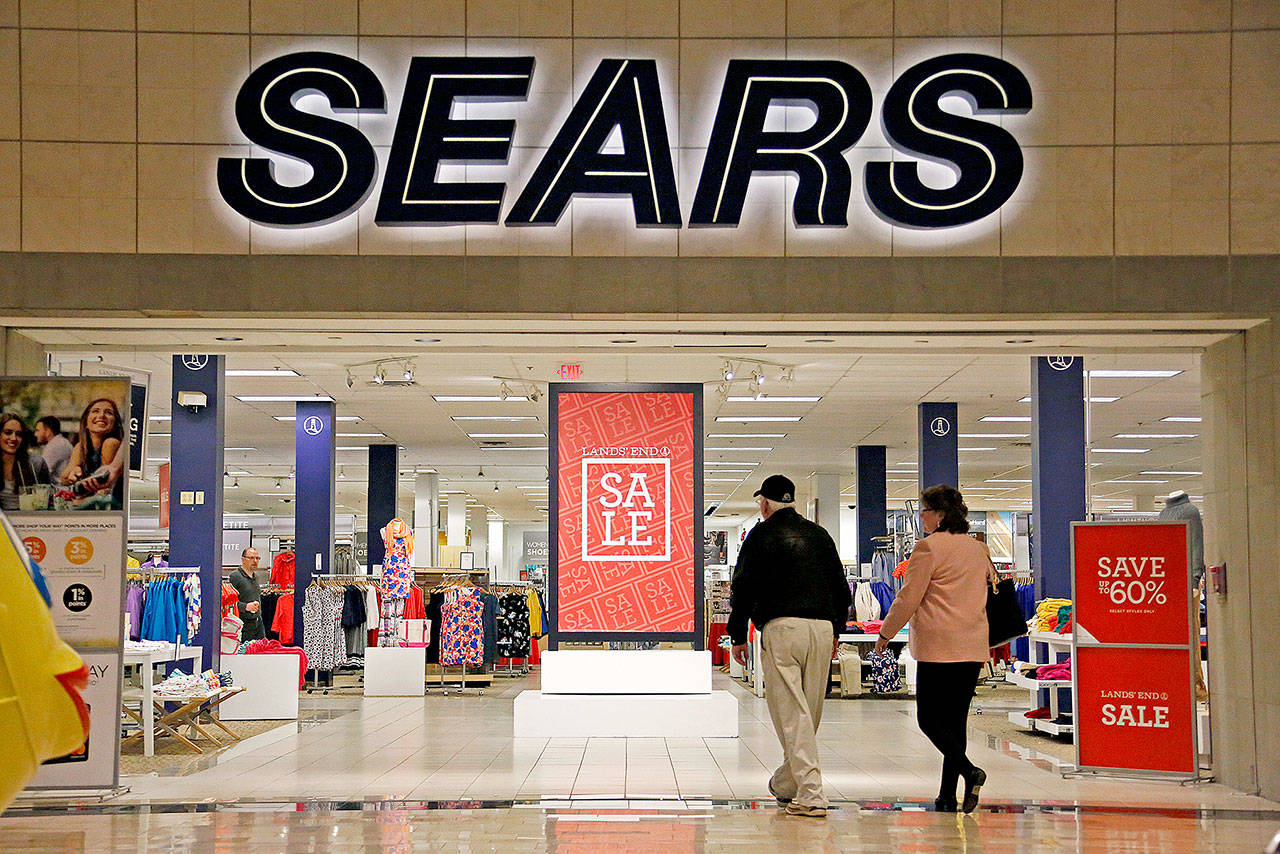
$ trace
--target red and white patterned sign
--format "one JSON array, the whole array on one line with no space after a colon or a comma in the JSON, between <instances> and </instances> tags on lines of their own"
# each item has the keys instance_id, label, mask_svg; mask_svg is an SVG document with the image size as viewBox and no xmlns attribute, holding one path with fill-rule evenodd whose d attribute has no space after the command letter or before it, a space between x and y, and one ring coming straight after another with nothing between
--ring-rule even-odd
<instances>
[{"instance_id":1,"label":"red and white patterned sign","mask_svg":"<svg viewBox=\"0 0 1280 854\"><path fill-rule=\"evenodd\" d=\"M696 629L694 590L696 509L694 503L695 435L693 393L676 392L564 392L558 398L557 630L563 633L693 633Z\"/></svg>"}]
</instances>

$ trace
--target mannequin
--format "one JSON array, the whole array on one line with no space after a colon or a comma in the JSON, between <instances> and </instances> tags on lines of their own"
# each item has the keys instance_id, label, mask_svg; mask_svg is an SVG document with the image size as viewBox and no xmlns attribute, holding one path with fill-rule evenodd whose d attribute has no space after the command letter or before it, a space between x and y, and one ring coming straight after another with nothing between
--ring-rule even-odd
<instances>
[{"instance_id":1,"label":"mannequin","mask_svg":"<svg viewBox=\"0 0 1280 854\"><path fill-rule=\"evenodd\" d=\"M405 603L413 578L412 561L414 549L414 534L412 528L402 519L398 517L389 522L381 531L385 547L381 586L382 598L378 643L380 647L402 646L406 643L399 631L404 612Z\"/></svg>"},{"instance_id":2,"label":"mannequin","mask_svg":"<svg viewBox=\"0 0 1280 854\"><path fill-rule=\"evenodd\" d=\"M1188 521L1188 532L1191 562L1189 569L1193 577L1194 600L1193 605L1195 632L1195 642L1198 647L1201 625L1201 615L1200 604L1203 589L1205 569L1202 519L1199 509L1191 502L1185 490L1178 489L1170 493L1158 517L1162 521ZM1203 701L1209 697L1201 668L1197 666L1195 670L1196 684L1195 689L1197 700Z\"/></svg>"}]
</instances>

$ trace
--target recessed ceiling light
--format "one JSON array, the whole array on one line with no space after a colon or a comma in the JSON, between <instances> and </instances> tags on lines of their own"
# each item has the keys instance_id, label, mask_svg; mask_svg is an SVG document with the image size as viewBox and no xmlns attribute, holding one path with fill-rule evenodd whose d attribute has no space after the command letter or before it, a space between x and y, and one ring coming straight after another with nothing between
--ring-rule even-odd
<instances>
[{"instance_id":1,"label":"recessed ceiling light","mask_svg":"<svg viewBox=\"0 0 1280 854\"><path fill-rule=\"evenodd\" d=\"M243 396L235 395L235 399L244 402L333 402L333 398L326 395L247 395Z\"/></svg>"},{"instance_id":2,"label":"recessed ceiling light","mask_svg":"<svg viewBox=\"0 0 1280 854\"><path fill-rule=\"evenodd\" d=\"M714 421L724 423L752 423L785 422L792 423L802 421L802 416L717 416Z\"/></svg>"},{"instance_id":3,"label":"recessed ceiling light","mask_svg":"<svg viewBox=\"0 0 1280 854\"><path fill-rule=\"evenodd\" d=\"M1180 370L1118 370L1102 369L1100 370L1089 370L1085 372L1089 377L1101 378L1168 378L1184 373Z\"/></svg>"},{"instance_id":4,"label":"recessed ceiling light","mask_svg":"<svg viewBox=\"0 0 1280 854\"><path fill-rule=\"evenodd\" d=\"M1188 416L1169 416L1161 419L1162 422L1191 423L1199 423L1202 421L1202 417Z\"/></svg>"},{"instance_id":5,"label":"recessed ceiling light","mask_svg":"<svg viewBox=\"0 0 1280 854\"><path fill-rule=\"evenodd\" d=\"M505 397L497 395L432 395L433 399L437 402L527 402L528 398L523 395L509 395Z\"/></svg>"},{"instance_id":6,"label":"recessed ceiling light","mask_svg":"<svg viewBox=\"0 0 1280 854\"><path fill-rule=\"evenodd\" d=\"M1150 449L1144 448L1093 448L1089 450L1093 453L1122 454L1140 454L1149 452Z\"/></svg>"},{"instance_id":7,"label":"recessed ceiling light","mask_svg":"<svg viewBox=\"0 0 1280 854\"><path fill-rule=\"evenodd\" d=\"M817 402L821 400L821 396L793 396L771 395L760 394L753 396L730 396L727 398L728 402L751 402L784 403Z\"/></svg>"},{"instance_id":8,"label":"recessed ceiling light","mask_svg":"<svg viewBox=\"0 0 1280 854\"><path fill-rule=\"evenodd\" d=\"M1123 439L1183 439L1196 438L1200 434L1157 434L1135 433L1123 433L1121 434L1115 434L1114 438Z\"/></svg>"},{"instance_id":9,"label":"recessed ceiling light","mask_svg":"<svg viewBox=\"0 0 1280 854\"><path fill-rule=\"evenodd\" d=\"M231 377L296 377L300 376L295 370L289 369L229 369L225 371L225 375Z\"/></svg>"},{"instance_id":10,"label":"recessed ceiling light","mask_svg":"<svg viewBox=\"0 0 1280 854\"><path fill-rule=\"evenodd\" d=\"M220 341L229 342L238 342L243 340L243 337L233 336L217 336L216 340Z\"/></svg>"},{"instance_id":11,"label":"recessed ceiling light","mask_svg":"<svg viewBox=\"0 0 1280 854\"><path fill-rule=\"evenodd\" d=\"M1032 420L1031 416L1000 416L990 415L979 418L980 422L1029 422Z\"/></svg>"}]
</instances>

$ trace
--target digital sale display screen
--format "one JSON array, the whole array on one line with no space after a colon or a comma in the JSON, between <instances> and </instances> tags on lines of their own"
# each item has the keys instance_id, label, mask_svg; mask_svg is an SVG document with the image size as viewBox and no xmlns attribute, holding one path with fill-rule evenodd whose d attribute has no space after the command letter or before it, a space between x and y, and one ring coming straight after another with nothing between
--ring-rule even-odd
<instances>
[{"instance_id":1,"label":"digital sale display screen","mask_svg":"<svg viewBox=\"0 0 1280 854\"><path fill-rule=\"evenodd\" d=\"M552 384L550 390L552 485L550 510L553 530L548 594L553 623L551 641L655 640L690 641L702 649L703 604L702 491L698 476L702 458L702 388L700 384Z\"/></svg>"}]
</instances>

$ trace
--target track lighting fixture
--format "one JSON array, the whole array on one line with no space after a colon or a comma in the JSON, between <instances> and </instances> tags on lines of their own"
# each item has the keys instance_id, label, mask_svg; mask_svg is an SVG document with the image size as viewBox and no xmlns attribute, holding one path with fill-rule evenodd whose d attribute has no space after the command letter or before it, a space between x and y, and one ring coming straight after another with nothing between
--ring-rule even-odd
<instances>
[{"instance_id":1,"label":"track lighting fixture","mask_svg":"<svg viewBox=\"0 0 1280 854\"><path fill-rule=\"evenodd\" d=\"M414 368L412 364L406 361L403 366L402 377L407 382L412 382L414 379Z\"/></svg>"},{"instance_id":2,"label":"track lighting fixture","mask_svg":"<svg viewBox=\"0 0 1280 854\"><path fill-rule=\"evenodd\" d=\"M499 487L497 483L495 483L493 491L496 493L499 492Z\"/></svg>"},{"instance_id":3,"label":"track lighting fixture","mask_svg":"<svg viewBox=\"0 0 1280 854\"><path fill-rule=\"evenodd\" d=\"M374 384L383 385L386 380L385 368L381 365L378 365L373 378Z\"/></svg>"},{"instance_id":4,"label":"track lighting fixture","mask_svg":"<svg viewBox=\"0 0 1280 854\"><path fill-rule=\"evenodd\" d=\"M755 359L727 359L721 373L723 380L716 388L723 396L729 396L734 382L747 382L758 398L763 397L762 388L769 379L767 373L776 369L778 382L789 383L794 382L794 366ZM747 369L750 374L743 374Z\"/></svg>"},{"instance_id":5,"label":"track lighting fixture","mask_svg":"<svg viewBox=\"0 0 1280 854\"><path fill-rule=\"evenodd\" d=\"M766 380L763 373L759 368L753 371L751 378L752 383L758 387L762 386Z\"/></svg>"},{"instance_id":6,"label":"track lighting fixture","mask_svg":"<svg viewBox=\"0 0 1280 854\"><path fill-rule=\"evenodd\" d=\"M500 383L499 396L500 400L505 401L511 396L511 392L506 382L504 381Z\"/></svg>"},{"instance_id":7,"label":"track lighting fixture","mask_svg":"<svg viewBox=\"0 0 1280 854\"><path fill-rule=\"evenodd\" d=\"M348 369L346 376L346 384L349 389L353 387L355 381L352 372Z\"/></svg>"},{"instance_id":8,"label":"track lighting fixture","mask_svg":"<svg viewBox=\"0 0 1280 854\"><path fill-rule=\"evenodd\" d=\"M282 478L276 478L274 484L275 488L278 489L282 488Z\"/></svg>"},{"instance_id":9,"label":"track lighting fixture","mask_svg":"<svg viewBox=\"0 0 1280 854\"><path fill-rule=\"evenodd\" d=\"M340 467L338 471L337 478L341 480L346 478L344 470Z\"/></svg>"},{"instance_id":10,"label":"track lighting fixture","mask_svg":"<svg viewBox=\"0 0 1280 854\"><path fill-rule=\"evenodd\" d=\"M732 382L736 375L736 373L733 368L732 363L726 362L723 372L723 377L725 382Z\"/></svg>"},{"instance_id":11,"label":"track lighting fixture","mask_svg":"<svg viewBox=\"0 0 1280 854\"><path fill-rule=\"evenodd\" d=\"M482 466L481 466L478 472L478 477L480 478L484 478L485 476L484 471Z\"/></svg>"}]
</instances>

